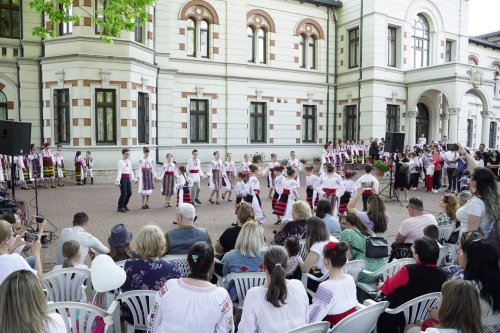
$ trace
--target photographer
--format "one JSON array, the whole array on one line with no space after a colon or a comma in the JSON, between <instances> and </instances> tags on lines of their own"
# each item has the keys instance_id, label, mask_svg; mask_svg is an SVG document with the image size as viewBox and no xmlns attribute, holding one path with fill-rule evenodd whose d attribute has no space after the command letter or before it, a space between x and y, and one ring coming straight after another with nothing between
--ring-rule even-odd
<instances>
[{"instance_id":1,"label":"photographer","mask_svg":"<svg viewBox=\"0 0 500 333\"><path fill-rule=\"evenodd\" d=\"M457 144L448 144L448 151L444 155L444 159L447 164L448 190L447 188L446 192L450 192L455 193L457 192L457 161L459 157L458 148Z\"/></svg>"}]
</instances>

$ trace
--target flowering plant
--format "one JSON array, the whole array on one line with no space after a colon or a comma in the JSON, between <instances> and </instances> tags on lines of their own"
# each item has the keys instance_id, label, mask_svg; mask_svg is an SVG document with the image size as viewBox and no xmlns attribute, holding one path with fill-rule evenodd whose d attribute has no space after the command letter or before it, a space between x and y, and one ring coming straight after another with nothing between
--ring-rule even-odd
<instances>
[{"instance_id":1,"label":"flowering plant","mask_svg":"<svg viewBox=\"0 0 500 333\"><path fill-rule=\"evenodd\" d=\"M259 163L265 160L265 154L263 153L259 153L257 152L252 155L252 162L255 163Z\"/></svg>"},{"instance_id":2,"label":"flowering plant","mask_svg":"<svg viewBox=\"0 0 500 333\"><path fill-rule=\"evenodd\" d=\"M388 170L389 168L389 166L387 164L380 160L376 160L375 162L374 160L373 167L375 168L383 171L384 172Z\"/></svg>"}]
</instances>

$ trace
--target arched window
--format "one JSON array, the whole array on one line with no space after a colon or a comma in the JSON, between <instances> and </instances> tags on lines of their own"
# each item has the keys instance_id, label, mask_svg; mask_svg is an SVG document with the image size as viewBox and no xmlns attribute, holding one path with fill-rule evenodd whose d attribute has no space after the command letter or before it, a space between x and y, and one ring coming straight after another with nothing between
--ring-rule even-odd
<instances>
[{"instance_id":1,"label":"arched window","mask_svg":"<svg viewBox=\"0 0 500 333\"><path fill-rule=\"evenodd\" d=\"M187 24L187 39L188 37L187 46L188 56L196 56L196 51L195 53L196 47L196 25L194 20L190 19L188 19Z\"/></svg>"},{"instance_id":2,"label":"arched window","mask_svg":"<svg viewBox=\"0 0 500 333\"><path fill-rule=\"evenodd\" d=\"M306 68L307 64L306 63L307 56L306 51L307 41L307 37L304 35L300 35L300 39L299 50L300 51L299 58L300 67L302 68Z\"/></svg>"},{"instance_id":3,"label":"arched window","mask_svg":"<svg viewBox=\"0 0 500 333\"><path fill-rule=\"evenodd\" d=\"M268 59L267 52L268 54L269 34L275 31L275 26L271 17L265 12L261 10L251 10L247 15L247 58L248 62L266 64Z\"/></svg>"},{"instance_id":4,"label":"arched window","mask_svg":"<svg viewBox=\"0 0 500 333\"><path fill-rule=\"evenodd\" d=\"M200 22L200 53L201 57L206 58L210 57L209 56L209 23L205 20L204 20Z\"/></svg>"},{"instance_id":5,"label":"arched window","mask_svg":"<svg viewBox=\"0 0 500 333\"><path fill-rule=\"evenodd\" d=\"M0 91L0 120L7 120L8 116L7 105L7 99L4 93Z\"/></svg>"},{"instance_id":6,"label":"arched window","mask_svg":"<svg viewBox=\"0 0 500 333\"><path fill-rule=\"evenodd\" d=\"M214 7L207 2L202 0L192 0L185 4L180 12L179 17L180 20L185 20L187 27L187 55L192 57L201 58L210 58L210 34L212 30L212 24L219 25L219 19Z\"/></svg>"},{"instance_id":7,"label":"arched window","mask_svg":"<svg viewBox=\"0 0 500 333\"><path fill-rule=\"evenodd\" d=\"M414 19L413 30L413 34L412 38L414 55L414 68L424 67L429 65L429 25L426 19L422 14L418 14Z\"/></svg>"},{"instance_id":8,"label":"arched window","mask_svg":"<svg viewBox=\"0 0 500 333\"><path fill-rule=\"evenodd\" d=\"M299 51L299 63L301 68L317 69L318 41L320 39L324 39L324 33L322 28L320 24L314 20L310 19L304 19L298 23L295 29L295 36L300 36Z\"/></svg>"},{"instance_id":9,"label":"arched window","mask_svg":"<svg viewBox=\"0 0 500 333\"><path fill-rule=\"evenodd\" d=\"M309 63L310 69L316 69L316 39L314 36L309 38L308 52L307 57Z\"/></svg>"},{"instance_id":10,"label":"arched window","mask_svg":"<svg viewBox=\"0 0 500 333\"><path fill-rule=\"evenodd\" d=\"M255 61L254 56L254 47L255 49L254 40L254 34L255 36L254 30L252 27L248 27L247 30L247 58L248 62L253 62Z\"/></svg>"},{"instance_id":11,"label":"arched window","mask_svg":"<svg viewBox=\"0 0 500 333\"><path fill-rule=\"evenodd\" d=\"M266 51L267 45L266 32L264 28L260 28L258 32L258 58L260 63L265 64L266 62Z\"/></svg>"}]
</instances>

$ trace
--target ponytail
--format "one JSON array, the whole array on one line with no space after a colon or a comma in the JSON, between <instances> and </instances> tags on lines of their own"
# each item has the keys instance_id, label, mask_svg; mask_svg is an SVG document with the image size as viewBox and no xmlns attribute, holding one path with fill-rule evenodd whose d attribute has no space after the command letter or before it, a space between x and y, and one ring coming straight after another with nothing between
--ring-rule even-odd
<instances>
[{"instance_id":1,"label":"ponytail","mask_svg":"<svg viewBox=\"0 0 500 333\"><path fill-rule=\"evenodd\" d=\"M64 260L62 268L70 268L74 267L74 266L71 261L79 254L80 246L80 245L77 241L71 240L63 243L62 249L62 253L64 257Z\"/></svg>"},{"instance_id":2,"label":"ponytail","mask_svg":"<svg viewBox=\"0 0 500 333\"><path fill-rule=\"evenodd\" d=\"M271 246L267 251L264 257L264 264L270 275L270 281L267 293L266 294L266 301L270 302L274 307L279 308L281 305L286 304L287 292L287 284L285 268L289 257L283 247L279 246Z\"/></svg>"},{"instance_id":3,"label":"ponytail","mask_svg":"<svg viewBox=\"0 0 500 333\"><path fill-rule=\"evenodd\" d=\"M74 266L71 262L70 258L65 258L63 263L62 268L73 268Z\"/></svg>"}]
</instances>

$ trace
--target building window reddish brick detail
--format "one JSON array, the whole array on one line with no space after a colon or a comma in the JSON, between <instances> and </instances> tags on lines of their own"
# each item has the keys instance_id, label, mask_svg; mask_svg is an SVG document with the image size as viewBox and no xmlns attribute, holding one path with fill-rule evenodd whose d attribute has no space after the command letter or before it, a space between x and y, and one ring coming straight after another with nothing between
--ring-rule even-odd
<instances>
[{"instance_id":1,"label":"building window reddish brick detail","mask_svg":"<svg viewBox=\"0 0 500 333\"><path fill-rule=\"evenodd\" d=\"M270 60L275 60L275 54L271 53L270 56Z\"/></svg>"},{"instance_id":2,"label":"building window reddish brick detail","mask_svg":"<svg viewBox=\"0 0 500 333\"><path fill-rule=\"evenodd\" d=\"M270 110L269 113L270 116L274 116L274 110Z\"/></svg>"},{"instance_id":3,"label":"building window reddish brick detail","mask_svg":"<svg viewBox=\"0 0 500 333\"><path fill-rule=\"evenodd\" d=\"M79 138L73 138L73 146L79 146Z\"/></svg>"},{"instance_id":4,"label":"building window reddish brick detail","mask_svg":"<svg viewBox=\"0 0 500 333\"><path fill-rule=\"evenodd\" d=\"M294 43L294 49L297 49L298 51L299 47L299 43Z\"/></svg>"},{"instance_id":5,"label":"building window reddish brick detail","mask_svg":"<svg viewBox=\"0 0 500 333\"><path fill-rule=\"evenodd\" d=\"M136 127L137 125L137 120L136 119L132 119L132 127Z\"/></svg>"},{"instance_id":6,"label":"building window reddish brick detail","mask_svg":"<svg viewBox=\"0 0 500 333\"><path fill-rule=\"evenodd\" d=\"M100 80L83 80L83 86L86 87L90 87L91 84L100 84L103 82Z\"/></svg>"},{"instance_id":7,"label":"building window reddish brick detail","mask_svg":"<svg viewBox=\"0 0 500 333\"><path fill-rule=\"evenodd\" d=\"M217 144L218 143L218 139L216 138L212 138L212 144Z\"/></svg>"},{"instance_id":8,"label":"building window reddish brick detail","mask_svg":"<svg viewBox=\"0 0 500 333\"><path fill-rule=\"evenodd\" d=\"M320 112L319 115L320 118L324 116L324 113Z\"/></svg>"},{"instance_id":9,"label":"building window reddish brick detail","mask_svg":"<svg viewBox=\"0 0 500 333\"><path fill-rule=\"evenodd\" d=\"M215 54L219 54L219 48L218 47L214 47L213 49L213 53Z\"/></svg>"},{"instance_id":10,"label":"building window reddish brick detail","mask_svg":"<svg viewBox=\"0 0 500 333\"><path fill-rule=\"evenodd\" d=\"M184 99L190 96L197 96L197 94L193 92L182 92L180 97ZM213 99L217 99L218 97L219 96L215 93L205 93L204 92L203 97L211 97ZM255 95L254 98L256 98Z\"/></svg>"},{"instance_id":11,"label":"building window reddish brick detail","mask_svg":"<svg viewBox=\"0 0 500 333\"><path fill-rule=\"evenodd\" d=\"M479 65L479 60L477 56L471 54L471 55L468 56L469 63L473 62L475 65Z\"/></svg>"},{"instance_id":12,"label":"building window reddish brick detail","mask_svg":"<svg viewBox=\"0 0 500 333\"><path fill-rule=\"evenodd\" d=\"M137 108L137 101L132 101L132 108Z\"/></svg>"},{"instance_id":13,"label":"building window reddish brick detail","mask_svg":"<svg viewBox=\"0 0 500 333\"><path fill-rule=\"evenodd\" d=\"M153 33L150 31L148 31L147 35L149 40L153 40Z\"/></svg>"},{"instance_id":14,"label":"building window reddish brick detail","mask_svg":"<svg viewBox=\"0 0 500 333\"><path fill-rule=\"evenodd\" d=\"M91 146L92 142L91 138L84 138L84 145L87 146Z\"/></svg>"},{"instance_id":15,"label":"building window reddish brick detail","mask_svg":"<svg viewBox=\"0 0 500 333\"><path fill-rule=\"evenodd\" d=\"M127 107L128 105L128 101L126 100L121 100L121 107Z\"/></svg>"},{"instance_id":16,"label":"building window reddish brick detail","mask_svg":"<svg viewBox=\"0 0 500 333\"><path fill-rule=\"evenodd\" d=\"M110 81L109 84L112 85L120 85L120 88L125 89L127 89L127 82L125 81Z\"/></svg>"},{"instance_id":17,"label":"building window reddish brick detail","mask_svg":"<svg viewBox=\"0 0 500 333\"><path fill-rule=\"evenodd\" d=\"M78 80L64 80L64 84L71 85L73 87L77 87L78 85Z\"/></svg>"},{"instance_id":18,"label":"building window reddish brick detail","mask_svg":"<svg viewBox=\"0 0 500 333\"><path fill-rule=\"evenodd\" d=\"M91 18L89 17L85 17L83 18L84 26L91 26Z\"/></svg>"},{"instance_id":19,"label":"building window reddish brick detail","mask_svg":"<svg viewBox=\"0 0 500 333\"><path fill-rule=\"evenodd\" d=\"M320 24L316 21L312 19L308 18L303 20L297 24L295 31L295 36L299 36L302 34L306 34L307 37L312 36L313 36L320 39L324 39L325 37L324 32Z\"/></svg>"},{"instance_id":20,"label":"building window reddish brick detail","mask_svg":"<svg viewBox=\"0 0 500 333\"><path fill-rule=\"evenodd\" d=\"M137 145L137 138L132 138L132 145Z\"/></svg>"},{"instance_id":21,"label":"building window reddish brick detail","mask_svg":"<svg viewBox=\"0 0 500 333\"><path fill-rule=\"evenodd\" d=\"M156 138L152 138L152 144L156 144Z\"/></svg>"},{"instance_id":22,"label":"building window reddish brick detail","mask_svg":"<svg viewBox=\"0 0 500 333\"><path fill-rule=\"evenodd\" d=\"M148 16L148 22L152 23L153 21L153 15L149 13Z\"/></svg>"},{"instance_id":23,"label":"building window reddish brick detail","mask_svg":"<svg viewBox=\"0 0 500 333\"><path fill-rule=\"evenodd\" d=\"M45 103L45 107L50 108L50 100L46 100Z\"/></svg>"},{"instance_id":24,"label":"building window reddish brick detail","mask_svg":"<svg viewBox=\"0 0 500 333\"><path fill-rule=\"evenodd\" d=\"M187 113L187 107L181 107L181 113Z\"/></svg>"},{"instance_id":25,"label":"building window reddish brick detail","mask_svg":"<svg viewBox=\"0 0 500 333\"><path fill-rule=\"evenodd\" d=\"M343 62L344 64L343 60L340 60L340 66L343 66Z\"/></svg>"},{"instance_id":26,"label":"building window reddish brick detail","mask_svg":"<svg viewBox=\"0 0 500 333\"><path fill-rule=\"evenodd\" d=\"M270 40L270 46L275 46L275 40Z\"/></svg>"},{"instance_id":27,"label":"building window reddish brick detail","mask_svg":"<svg viewBox=\"0 0 500 333\"><path fill-rule=\"evenodd\" d=\"M180 43L179 46L179 50L184 51L185 51L185 44L184 43Z\"/></svg>"},{"instance_id":28,"label":"building window reddish brick detail","mask_svg":"<svg viewBox=\"0 0 500 333\"><path fill-rule=\"evenodd\" d=\"M274 143L274 138L271 138L269 139L271 144Z\"/></svg>"},{"instance_id":29,"label":"building window reddish brick detail","mask_svg":"<svg viewBox=\"0 0 500 333\"><path fill-rule=\"evenodd\" d=\"M7 109L9 110L13 110L14 108L14 102L12 101L7 101Z\"/></svg>"},{"instance_id":30,"label":"building window reddish brick detail","mask_svg":"<svg viewBox=\"0 0 500 333\"><path fill-rule=\"evenodd\" d=\"M79 119L77 118L73 118L73 126L78 126L79 124Z\"/></svg>"},{"instance_id":31,"label":"building window reddish brick detail","mask_svg":"<svg viewBox=\"0 0 500 333\"><path fill-rule=\"evenodd\" d=\"M323 143L323 139L321 137L319 140L319 143Z\"/></svg>"},{"instance_id":32,"label":"building window reddish brick detail","mask_svg":"<svg viewBox=\"0 0 500 333\"><path fill-rule=\"evenodd\" d=\"M181 128L186 129L187 129L187 122L183 122L182 124L181 122Z\"/></svg>"},{"instance_id":33,"label":"building window reddish brick detail","mask_svg":"<svg viewBox=\"0 0 500 333\"><path fill-rule=\"evenodd\" d=\"M128 144L128 139L126 138L122 138L121 141L121 145L123 146L127 146Z\"/></svg>"},{"instance_id":34,"label":"building window reddish brick detail","mask_svg":"<svg viewBox=\"0 0 500 333\"><path fill-rule=\"evenodd\" d=\"M300 130L301 129L301 125L296 125L296 130Z\"/></svg>"},{"instance_id":35,"label":"building window reddish brick detail","mask_svg":"<svg viewBox=\"0 0 500 333\"><path fill-rule=\"evenodd\" d=\"M72 99L72 106L77 107L78 105L78 99Z\"/></svg>"},{"instance_id":36,"label":"building window reddish brick detail","mask_svg":"<svg viewBox=\"0 0 500 333\"><path fill-rule=\"evenodd\" d=\"M91 118L85 118L83 119L84 121L84 126L91 126Z\"/></svg>"},{"instance_id":37,"label":"building window reddish brick detail","mask_svg":"<svg viewBox=\"0 0 500 333\"><path fill-rule=\"evenodd\" d=\"M270 124L269 127L270 125L270 130L273 130L274 128L274 124Z\"/></svg>"},{"instance_id":38,"label":"building window reddish brick detail","mask_svg":"<svg viewBox=\"0 0 500 333\"><path fill-rule=\"evenodd\" d=\"M84 0L84 6L87 7L92 7L92 1L90 0Z\"/></svg>"},{"instance_id":39,"label":"building window reddish brick detail","mask_svg":"<svg viewBox=\"0 0 500 333\"><path fill-rule=\"evenodd\" d=\"M340 50L340 54L343 54L344 52L344 48L341 48Z\"/></svg>"},{"instance_id":40,"label":"building window reddish brick detail","mask_svg":"<svg viewBox=\"0 0 500 333\"><path fill-rule=\"evenodd\" d=\"M342 35L341 34L340 39L341 42L344 41L344 35Z\"/></svg>"},{"instance_id":41,"label":"building window reddish brick detail","mask_svg":"<svg viewBox=\"0 0 500 333\"><path fill-rule=\"evenodd\" d=\"M90 106L91 104L91 100L89 99L84 99L84 106Z\"/></svg>"},{"instance_id":42,"label":"building window reddish brick detail","mask_svg":"<svg viewBox=\"0 0 500 333\"><path fill-rule=\"evenodd\" d=\"M212 114L217 114L218 111L217 108L212 108Z\"/></svg>"},{"instance_id":43,"label":"building window reddish brick detail","mask_svg":"<svg viewBox=\"0 0 500 333\"><path fill-rule=\"evenodd\" d=\"M151 104L151 108L152 110L156 110L156 104L152 103L154 104Z\"/></svg>"},{"instance_id":44,"label":"building window reddish brick detail","mask_svg":"<svg viewBox=\"0 0 500 333\"><path fill-rule=\"evenodd\" d=\"M193 0L185 4L180 12L179 19L184 21L188 19L188 18L192 18L196 21L200 21L204 19L209 21L211 23L215 24L219 24L219 18L217 13L214 7L209 3L205 1L199 0ZM189 11L193 7L197 7L195 11ZM206 15L205 10L209 12Z\"/></svg>"},{"instance_id":45,"label":"building window reddish brick detail","mask_svg":"<svg viewBox=\"0 0 500 333\"><path fill-rule=\"evenodd\" d=\"M219 39L219 33L218 32L214 32L213 35L213 39Z\"/></svg>"},{"instance_id":46,"label":"building window reddish brick detail","mask_svg":"<svg viewBox=\"0 0 500 333\"><path fill-rule=\"evenodd\" d=\"M213 124L212 122L212 127L213 129L217 129L218 128L218 124L214 122Z\"/></svg>"},{"instance_id":47,"label":"building window reddish brick detail","mask_svg":"<svg viewBox=\"0 0 500 333\"><path fill-rule=\"evenodd\" d=\"M406 64L407 62L407 58L404 58L403 63Z\"/></svg>"},{"instance_id":48,"label":"building window reddish brick detail","mask_svg":"<svg viewBox=\"0 0 500 333\"><path fill-rule=\"evenodd\" d=\"M440 56L442 60L444 57L444 53L441 53Z\"/></svg>"},{"instance_id":49,"label":"building window reddish brick detail","mask_svg":"<svg viewBox=\"0 0 500 333\"><path fill-rule=\"evenodd\" d=\"M299 63L299 57L294 57L294 63Z\"/></svg>"},{"instance_id":50,"label":"building window reddish brick detail","mask_svg":"<svg viewBox=\"0 0 500 333\"><path fill-rule=\"evenodd\" d=\"M319 125L319 130L323 130L324 129L323 125Z\"/></svg>"},{"instance_id":51,"label":"building window reddish brick detail","mask_svg":"<svg viewBox=\"0 0 500 333\"><path fill-rule=\"evenodd\" d=\"M301 142L300 138L296 138L296 143L299 144L300 144L300 140Z\"/></svg>"},{"instance_id":52,"label":"building window reddish brick detail","mask_svg":"<svg viewBox=\"0 0 500 333\"><path fill-rule=\"evenodd\" d=\"M181 142L183 143L181 144L187 144L187 138L182 138Z\"/></svg>"},{"instance_id":53,"label":"building window reddish brick detail","mask_svg":"<svg viewBox=\"0 0 500 333\"><path fill-rule=\"evenodd\" d=\"M404 38L407 38L407 32L405 30L404 34Z\"/></svg>"},{"instance_id":54,"label":"building window reddish brick detail","mask_svg":"<svg viewBox=\"0 0 500 333\"><path fill-rule=\"evenodd\" d=\"M147 91L153 94L155 93L155 87L153 86L147 86L146 89Z\"/></svg>"},{"instance_id":55,"label":"building window reddish brick detail","mask_svg":"<svg viewBox=\"0 0 500 333\"><path fill-rule=\"evenodd\" d=\"M276 33L276 27L274 22L271 16L266 12L262 10L258 9L254 9L247 13L247 21L251 20L249 19L253 17L254 17L254 22L257 23L255 19L256 17L261 16L267 21L267 25L265 22L260 22L261 24L260 25L256 24L254 24L254 29L259 30L262 26L266 26L269 25L267 28L268 32Z\"/></svg>"},{"instance_id":56,"label":"building window reddish brick detail","mask_svg":"<svg viewBox=\"0 0 500 333\"><path fill-rule=\"evenodd\" d=\"M51 126L51 122L50 119L46 119L45 122L45 126L50 127Z\"/></svg>"},{"instance_id":57,"label":"building window reddish brick detail","mask_svg":"<svg viewBox=\"0 0 500 333\"><path fill-rule=\"evenodd\" d=\"M0 82L0 91L4 90L2 89L6 87L5 86L4 84Z\"/></svg>"},{"instance_id":58,"label":"building window reddish brick detail","mask_svg":"<svg viewBox=\"0 0 500 333\"><path fill-rule=\"evenodd\" d=\"M139 90L142 86L142 84L132 82L131 85L132 85L132 89L137 90Z\"/></svg>"},{"instance_id":59,"label":"building window reddish brick detail","mask_svg":"<svg viewBox=\"0 0 500 333\"><path fill-rule=\"evenodd\" d=\"M404 45L403 48L404 51L407 51L407 45Z\"/></svg>"},{"instance_id":60,"label":"building window reddish brick detail","mask_svg":"<svg viewBox=\"0 0 500 333\"><path fill-rule=\"evenodd\" d=\"M45 88L47 89L51 87L52 85L56 85L57 83L57 81L47 81L49 82L45 82Z\"/></svg>"},{"instance_id":61,"label":"building window reddish brick detail","mask_svg":"<svg viewBox=\"0 0 500 333\"><path fill-rule=\"evenodd\" d=\"M179 28L179 35L183 35L181 36L185 35L186 31L186 29L184 28Z\"/></svg>"},{"instance_id":62,"label":"building window reddish brick detail","mask_svg":"<svg viewBox=\"0 0 500 333\"><path fill-rule=\"evenodd\" d=\"M301 117L301 112L299 111L297 111L296 114L297 117Z\"/></svg>"},{"instance_id":63,"label":"building window reddish brick detail","mask_svg":"<svg viewBox=\"0 0 500 333\"><path fill-rule=\"evenodd\" d=\"M128 125L128 120L126 119L121 119L121 126L125 127L126 126Z\"/></svg>"}]
</instances>

